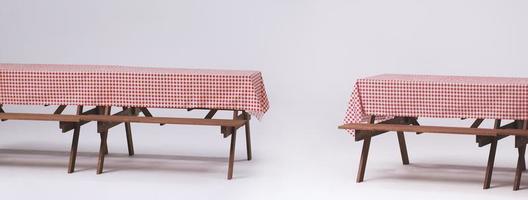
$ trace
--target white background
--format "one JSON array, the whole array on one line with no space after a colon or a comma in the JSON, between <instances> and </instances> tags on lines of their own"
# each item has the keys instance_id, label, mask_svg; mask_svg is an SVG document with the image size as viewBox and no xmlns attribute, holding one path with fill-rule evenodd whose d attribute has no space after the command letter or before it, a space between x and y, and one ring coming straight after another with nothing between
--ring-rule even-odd
<instances>
[{"instance_id":1,"label":"white background","mask_svg":"<svg viewBox=\"0 0 528 200\"><path fill-rule=\"evenodd\" d=\"M3 199L39 197L43 199L79 198L84 199L148 198L155 199L305 199L400 198L413 199L480 198L485 199L526 198L528 189L511 192L516 155L512 139L506 139L499 144L492 190L481 190L488 148L477 148L473 137L445 135L407 135L412 166L401 166L395 135L389 134L374 138L364 184L356 184L355 179L361 144L354 142L351 136L336 128L342 120L355 78L383 73L402 73L528 77L528 2L521 0L360 0L143 0L45 0L0 0L0 63L15 63L119 64L124 65L199 68L251 69L262 71L272 107L262 121L253 121L254 161L244 161L243 137L239 137L235 178L231 181L225 180L228 140L221 138L216 129L193 127L132 125L137 153L135 158L127 158L123 131L121 125L112 131L105 174L96 176L95 169L98 138L93 123L82 130L77 173L65 174L71 134L58 134L57 123L3 121L0 139L0 189ZM28 111L51 112L54 108L6 106L9 111ZM525 173L521 188L528 188L528 177ZM176 114L155 109L155 114ZM446 121L432 120L436 124Z\"/></svg>"}]
</instances>

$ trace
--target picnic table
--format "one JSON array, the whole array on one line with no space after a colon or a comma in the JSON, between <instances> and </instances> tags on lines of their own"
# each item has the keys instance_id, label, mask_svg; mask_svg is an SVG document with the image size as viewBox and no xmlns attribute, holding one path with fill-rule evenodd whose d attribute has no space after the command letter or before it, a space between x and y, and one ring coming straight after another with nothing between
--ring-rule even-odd
<instances>
[{"instance_id":1,"label":"picnic table","mask_svg":"<svg viewBox=\"0 0 528 200\"><path fill-rule=\"evenodd\" d=\"M24 120L57 121L62 132L73 131L73 136L68 167L68 173L74 172L80 128L88 122L97 122L97 130L101 138L97 168L97 174L102 174L105 156L108 152L107 137L109 129L124 122L129 156L135 155L131 131L131 123L142 123L214 126L219 127L224 138L231 137L227 179L232 179L237 129L245 127L247 159L251 161L250 119L252 115L260 120L269 108L268 101L261 73L257 71L189 69L115 66L117 65L74 65L52 64L0 64L0 120ZM168 117L153 116L148 108L207 110L207 115L202 118ZM53 114L31 113L11 113L4 105L53 105L58 107ZM232 112L234 117L227 119L212 119L218 111ZM73 114L63 114L67 106L75 106L77 111ZM111 107L120 109L112 113ZM94 107L87 111L86 107Z\"/></svg>"},{"instance_id":2,"label":"picnic table","mask_svg":"<svg viewBox=\"0 0 528 200\"><path fill-rule=\"evenodd\" d=\"M490 187L497 145L500 139L510 136L515 137L515 146L518 150L518 157L514 183L514 191L519 189L522 172L526 170L525 159L526 145L528 141L528 78L488 77L454 76L420 75L390 74L384 74L370 77L358 79L355 85L343 123L339 128L344 129L354 135L356 141L363 141L363 145L356 182L363 182L371 139L371 138L392 131L397 133L403 165L409 164L409 161L404 132L452 134L475 135L479 148L490 144L490 148L483 186L484 190ZM473 124L469 127L435 126L424 125L419 123L418 118L434 118L445 119L449 118L474 119ZM480 126L484 120L494 120L494 128L484 128Z\"/></svg>"}]
</instances>

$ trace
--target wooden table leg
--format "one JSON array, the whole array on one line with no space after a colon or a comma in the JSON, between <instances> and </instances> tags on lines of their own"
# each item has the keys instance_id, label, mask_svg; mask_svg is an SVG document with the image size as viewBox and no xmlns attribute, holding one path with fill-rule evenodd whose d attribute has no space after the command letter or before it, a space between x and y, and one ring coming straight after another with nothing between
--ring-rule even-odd
<instances>
[{"instance_id":1,"label":"wooden table leg","mask_svg":"<svg viewBox=\"0 0 528 200\"><path fill-rule=\"evenodd\" d=\"M230 180L231 180L233 176L233 172L234 162L235 154L236 136L236 130L232 133L231 137L230 150L228 161L228 172L227 179Z\"/></svg>"},{"instance_id":2,"label":"wooden table leg","mask_svg":"<svg viewBox=\"0 0 528 200\"><path fill-rule=\"evenodd\" d=\"M230 180L232 179L233 175L234 160L235 156L236 137L236 129L234 129L231 135L231 139L229 156L228 161L228 172L227 179ZM238 117L238 112L239 111L235 110L233 112L233 119L237 119Z\"/></svg>"},{"instance_id":3,"label":"wooden table leg","mask_svg":"<svg viewBox=\"0 0 528 200\"><path fill-rule=\"evenodd\" d=\"M520 186L521 179L522 173L525 169L524 168L525 158L524 160L526 148L526 144L522 144L524 145L518 147L518 158L515 176L513 189L514 191L519 190Z\"/></svg>"},{"instance_id":4,"label":"wooden table leg","mask_svg":"<svg viewBox=\"0 0 528 200\"><path fill-rule=\"evenodd\" d=\"M494 164L495 157L497 145L497 140L495 137L492 142L491 142L489 154L488 162L486 170L485 178L484 182L483 189L489 189L490 187L492 175Z\"/></svg>"},{"instance_id":5,"label":"wooden table leg","mask_svg":"<svg viewBox=\"0 0 528 200\"><path fill-rule=\"evenodd\" d=\"M518 149L520 155L521 153L523 156L521 158L521 167L522 171L526 171L526 163L525 159L526 145L524 145L522 149Z\"/></svg>"},{"instance_id":6,"label":"wooden table leg","mask_svg":"<svg viewBox=\"0 0 528 200\"><path fill-rule=\"evenodd\" d=\"M369 150L371 139L371 137L368 137L364 139L363 144L361 156L359 164L359 167L357 176L357 180L356 180L358 183L363 182L364 178L365 171L368 157Z\"/></svg>"},{"instance_id":7,"label":"wooden table leg","mask_svg":"<svg viewBox=\"0 0 528 200\"><path fill-rule=\"evenodd\" d=\"M134 155L134 150L132 136L131 130L131 126L130 122L126 122L124 123L125 127L126 135L128 151L129 155L130 156ZM130 109L132 110L130 114L133 115L135 115L135 109L133 108ZM123 110L125 110L128 108L124 107Z\"/></svg>"},{"instance_id":8,"label":"wooden table leg","mask_svg":"<svg viewBox=\"0 0 528 200\"><path fill-rule=\"evenodd\" d=\"M103 153L106 155L109 153L107 144L105 143L103 147ZM101 132L100 134L100 140L102 141L104 138L103 134Z\"/></svg>"},{"instance_id":9,"label":"wooden table leg","mask_svg":"<svg viewBox=\"0 0 528 200\"><path fill-rule=\"evenodd\" d=\"M77 152L78 143L80 131L80 129L78 125L75 125L72 142L71 148L69 161L68 168L68 173L73 173L75 169L76 158Z\"/></svg>"},{"instance_id":10,"label":"wooden table leg","mask_svg":"<svg viewBox=\"0 0 528 200\"><path fill-rule=\"evenodd\" d=\"M397 132L397 135L399 143L400 150L402 159L402 163L405 165L408 165L409 163L409 161L407 149L405 139L404 132Z\"/></svg>"},{"instance_id":11,"label":"wooden table leg","mask_svg":"<svg viewBox=\"0 0 528 200\"><path fill-rule=\"evenodd\" d=\"M111 111L111 107L109 106L104 106L106 107L102 107L102 111L101 114L104 115L110 115ZM107 142L105 142L104 147L104 152L106 156L109 152ZM103 136L101 134L100 137L101 135L101 140L103 140ZM106 133L108 132L107 130Z\"/></svg>"},{"instance_id":12,"label":"wooden table leg","mask_svg":"<svg viewBox=\"0 0 528 200\"><path fill-rule=\"evenodd\" d=\"M108 132L109 131L105 131L100 133L101 140L99 154L98 159L97 170L96 174L101 174L103 171L105 155L108 154L107 140ZM105 106L103 109L103 112L100 112L104 115L109 115L111 111L109 106Z\"/></svg>"},{"instance_id":13,"label":"wooden table leg","mask_svg":"<svg viewBox=\"0 0 528 200\"><path fill-rule=\"evenodd\" d=\"M522 172L526 170L525 158L526 146L526 138L520 136L516 136L516 146L518 149L518 158L515 177L514 180L514 184L513 189L514 191L519 190L521 180ZM519 121L519 128L524 129L524 130L528 129L528 120L522 120L524 121Z\"/></svg>"},{"instance_id":14,"label":"wooden table leg","mask_svg":"<svg viewBox=\"0 0 528 200\"><path fill-rule=\"evenodd\" d=\"M107 141L107 133L100 133L101 137L101 141L99 153L98 159L97 170L96 174L101 174L103 171L105 155L106 154L105 149L107 148L105 148Z\"/></svg>"},{"instance_id":15,"label":"wooden table leg","mask_svg":"<svg viewBox=\"0 0 528 200\"><path fill-rule=\"evenodd\" d=\"M75 123L74 131L73 135L71 148L69 161L68 168L68 173L73 173L75 169L76 160L78 145L79 138L80 132L80 125L79 123ZM78 115L82 114L83 106L77 106L77 109L76 114ZM65 108L61 109L64 110L64 109Z\"/></svg>"},{"instance_id":16,"label":"wooden table leg","mask_svg":"<svg viewBox=\"0 0 528 200\"><path fill-rule=\"evenodd\" d=\"M358 183L363 182L365 173L368 156L370 145L371 139L372 137L371 136L367 136L367 137L363 139L362 153L361 154L358 171L356 182ZM370 124L374 124L375 122L375 117L376 116L372 115L369 118L369 122Z\"/></svg>"},{"instance_id":17,"label":"wooden table leg","mask_svg":"<svg viewBox=\"0 0 528 200\"><path fill-rule=\"evenodd\" d=\"M493 171L495 158L497 145L498 141L498 137L494 137L492 140L490 147L489 155L488 160L486 171L485 178L483 185L483 189L489 189L491 184L492 175ZM494 119L494 129L499 129L501 126L501 121L500 119L496 119L495 121Z\"/></svg>"},{"instance_id":18,"label":"wooden table leg","mask_svg":"<svg viewBox=\"0 0 528 200\"><path fill-rule=\"evenodd\" d=\"M250 129L250 115L248 113L244 112L245 118L247 121L245 125L246 142L247 152L247 160L252 160L252 151L251 146Z\"/></svg>"}]
</instances>

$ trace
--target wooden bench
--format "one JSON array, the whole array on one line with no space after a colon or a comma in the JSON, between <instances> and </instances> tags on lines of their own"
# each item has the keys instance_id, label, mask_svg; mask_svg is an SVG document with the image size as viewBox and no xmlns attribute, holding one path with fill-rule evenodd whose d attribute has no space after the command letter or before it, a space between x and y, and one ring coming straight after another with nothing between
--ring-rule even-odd
<instances>
[{"instance_id":1,"label":"wooden bench","mask_svg":"<svg viewBox=\"0 0 528 200\"><path fill-rule=\"evenodd\" d=\"M80 116L74 115L70 115L50 114L43 114L23 113L0 113L0 119L4 121L9 120L23 120L44 121L54 121L75 122L79 122L80 120Z\"/></svg>"},{"instance_id":2,"label":"wooden bench","mask_svg":"<svg viewBox=\"0 0 528 200\"><path fill-rule=\"evenodd\" d=\"M398 137L402 161L404 165L409 164L408 154L404 136L404 132L415 132L419 134L424 132L431 133L469 135L476 135L476 140L480 147L491 144L483 187L485 189L489 188L491 183L491 179L498 140L510 136L515 136L516 146L519 151L515 178L514 183L514 191L519 189L522 172L526 170L525 157L526 144L528 143L528 121L516 120L508 124L501 126L501 120L495 119L494 129L486 128L479 128L484 119L476 119L474 123L469 127L428 126L423 126L418 123L417 118L405 117L398 117L377 123L375 123L375 116L371 116L368 123L351 123L342 125L337 128L342 129L351 129L355 130L356 138L357 142L363 140L363 144L357 178L357 182L363 182L371 139L371 138L378 135L392 131L396 132Z\"/></svg>"},{"instance_id":3,"label":"wooden bench","mask_svg":"<svg viewBox=\"0 0 528 200\"><path fill-rule=\"evenodd\" d=\"M74 172L80 130L80 126L93 121L97 122L98 133L100 133L101 139L97 169L97 174L101 174L103 170L105 155L108 154L107 139L108 130L124 122L127 139L128 151L130 156L134 155L134 151L132 139L130 123L150 123L163 125L167 124L184 125L215 126L219 127L221 132L225 138L231 135L230 151L228 161L228 173L227 178L232 180L235 151L236 137L236 130L245 125L246 139L247 159L252 160L249 122L251 118L247 112L235 110L226 110L233 112L233 119L212 119L219 109L210 109L207 115L203 118L186 118L164 117L154 117L147 108L130 108L124 107L122 111L116 113L111 115L111 107L107 106L99 106L93 109L83 112L83 106L77 106L77 111L75 115L68 115L62 114L66 106L59 106L56 111L52 114L18 113L5 113L0 104L0 118L2 121L9 120L25 120L48 121L58 121L62 132L74 131L68 169L68 173ZM141 112L145 116L138 116Z\"/></svg>"},{"instance_id":4,"label":"wooden bench","mask_svg":"<svg viewBox=\"0 0 528 200\"><path fill-rule=\"evenodd\" d=\"M372 124L354 123L343 125L338 127L341 129L351 129L367 131L385 131L408 132L424 132L435 133L456 134L477 135L486 136L513 135L524 136L528 136L528 130L514 129L499 129L477 128L456 127L436 126L423 126L409 125L387 124Z\"/></svg>"}]
</instances>

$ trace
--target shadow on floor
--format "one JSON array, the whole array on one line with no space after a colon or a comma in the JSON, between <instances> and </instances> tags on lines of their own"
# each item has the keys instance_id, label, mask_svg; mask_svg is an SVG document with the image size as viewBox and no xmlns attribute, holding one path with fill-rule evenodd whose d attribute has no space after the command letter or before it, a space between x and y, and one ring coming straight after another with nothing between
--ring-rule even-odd
<instances>
[{"instance_id":1,"label":"shadow on floor","mask_svg":"<svg viewBox=\"0 0 528 200\"><path fill-rule=\"evenodd\" d=\"M376 170L375 175L371 175L372 177L368 179L368 174L365 181L381 180L386 179L419 181L432 182L448 182L473 184L477 185L483 183L486 167L484 166L461 165L443 164L433 164L413 163L415 164L404 165L398 168L378 170ZM491 188L498 187L513 187L513 180L515 173L515 168L494 167L492 182ZM527 185L528 181L528 177L524 174L522 185Z\"/></svg>"},{"instance_id":2,"label":"shadow on floor","mask_svg":"<svg viewBox=\"0 0 528 200\"><path fill-rule=\"evenodd\" d=\"M105 163L105 173L129 170L144 170L167 171L192 171L201 172L215 170L225 170L227 163L227 157L188 156L186 155L169 155L147 154L137 154L130 156L125 153L111 153L106 156ZM29 167L40 168L44 167L51 168L63 168L66 170L69 157L69 152L63 151L33 150L15 149L0 149L0 166ZM76 172L91 170L95 171L98 154L91 152L79 152L77 156ZM248 161L244 158L240 158L235 161Z\"/></svg>"}]
</instances>

